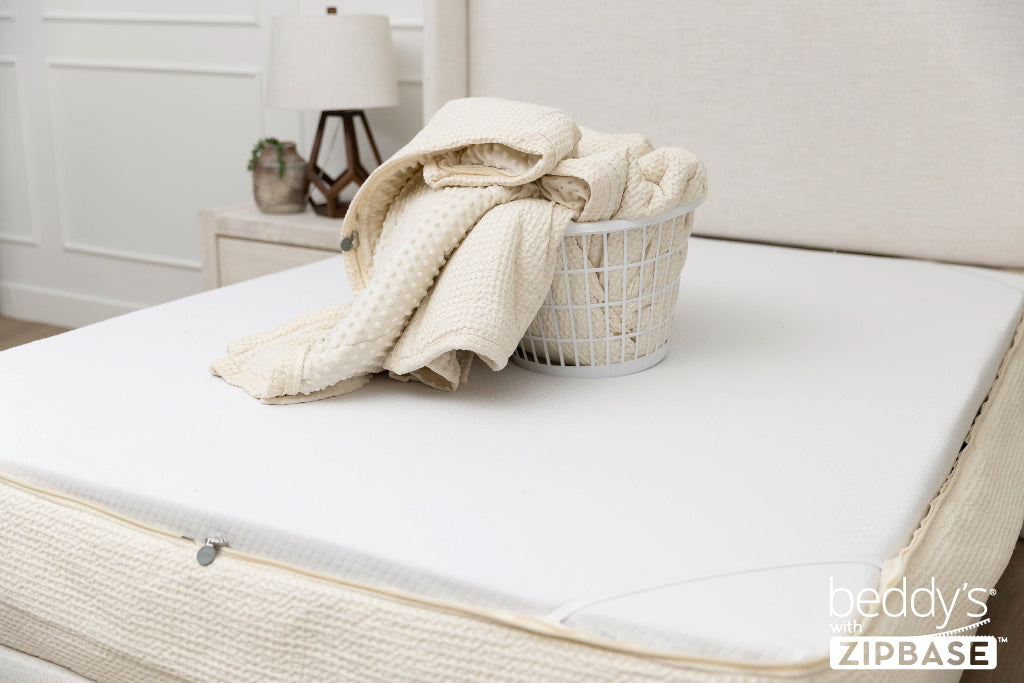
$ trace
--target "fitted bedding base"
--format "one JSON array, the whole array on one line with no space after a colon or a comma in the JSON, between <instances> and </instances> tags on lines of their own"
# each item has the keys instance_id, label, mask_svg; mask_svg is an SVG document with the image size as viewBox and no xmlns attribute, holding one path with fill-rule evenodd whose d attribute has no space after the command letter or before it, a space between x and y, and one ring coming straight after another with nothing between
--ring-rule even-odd
<instances>
[{"instance_id":1,"label":"fitted bedding base","mask_svg":"<svg viewBox=\"0 0 1024 683\"><path fill-rule=\"evenodd\" d=\"M1003 362L1021 316L1021 279L984 271L696 239L683 280L672 355L649 373L599 382L549 378L511 367L502 373L480 372L456 395L378 379L357 396L295 407L264 407L203 374L204 363L240 332L347 296L336 288L342 264L331 260L133 314L0 354L6 395L0 397L1 513L0 642L65 663L84 658L104 680L202 678L207 666L222 679L241 678L311 678L329 670L360 678L487 678L492 665L520 678L558 658L574 663L534 677L590 676L576 659L603 652L592 666L613 673L651 666L782 675L816 670L828 646L823 594L831 575L854 591L893 580L921 542L910 537L953 466L965 437ZM958 476L976 490L963 499L977 505L948 515L957 524L974 515L987 557L972 546L962 555L985 561L978 577L956 575L961 566L921 565L944 581L982 585L1002 568L1001 514L1021 520L1014 429L996 428L997 471ZM197 545L213 534L231 541L209 568L195 564ZM1009 411L1020 410L1019 386L1005 393ZM399 416L405 430L386 429Z\"/></svg>"},{"instance_id":2,"label":"fitted bedding base","mask_svg":"<svg viewBox=\"0 0 1024 683\"><path fill-rule=\"evenodd\" d=\"M856 673L829 670L827 659L780 664L710 661L599 637L508 612L475 608L339 580L225 549L208 568L195 563L195 543L88 504L4 478L0 484L0 606L0 644L48 660L96 681L407 680L608 681L646 677L652 680L746 681L813 677L817 680L846 680ZM939 589L952 591L964 581L976 586L994 586L1010 556L1024 513L1024 402L1024 355L1021 351L1021 326L953 470L909 544L885 566L878 589L898 584L905 576L911 585L924 585L933 576ZM926 619L882 617L864 622L866 635L917 635L932 632ZM948 626L953 629L973 623L966 607L955 611Z\"/></svg>"}]
</instances>

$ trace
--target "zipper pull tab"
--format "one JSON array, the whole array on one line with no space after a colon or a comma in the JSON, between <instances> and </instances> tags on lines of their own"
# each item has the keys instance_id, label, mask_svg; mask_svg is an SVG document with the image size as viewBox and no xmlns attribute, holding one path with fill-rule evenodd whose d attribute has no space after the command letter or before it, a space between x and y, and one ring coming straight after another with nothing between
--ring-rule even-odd
<instances>
[{"instance_id":1,"label":"zipper pull tab","mask_svg":"<svg viewBox=\"0 0 1024 683\"><path fill-rule=\"evenodd\" d=\"M228 545L227 541L222 537L216 536L207 538L204 545L197 551L197 561L202 566L210 565L216 557L217 551L220 547L224 547Z\"/></svg>"},{"instance_id":2,"label":"zipper pull tab","mask_svg":"<svg viewBox=\"0 0 1024 683\"><path fill-rule=\"evenodd\" d=\"M354 232L349 236L343 238L339 244L341 251L346 252L358 246L358 238L359 240L358 232Z\"/></svg>"}]
</instances>

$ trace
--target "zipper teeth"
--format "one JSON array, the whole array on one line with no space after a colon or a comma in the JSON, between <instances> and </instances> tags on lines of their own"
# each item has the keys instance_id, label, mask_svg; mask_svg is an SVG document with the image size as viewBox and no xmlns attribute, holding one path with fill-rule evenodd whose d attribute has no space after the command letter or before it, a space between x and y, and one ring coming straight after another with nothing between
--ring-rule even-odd
<instances>
[{"instance_id":1,"label":"zipper teeth","mask_svg":"<svg viewBox=\"0 0 1024 683\"><path fill-rule=\"evenodd\" d=\"M283 562L254 555L225 546L218 548L218 554L251 563L297 573L304 576L338 585L357 589L395 600L412 602L419 605L449 611L542 635L614 652L636 656L643 656L680 664L767 674L804 673L822 669L828 666L829 659L825 657L798 663L765 662L757 663L696 657L662 651L636 643L603 638L531 617L487 608L473 607L372 585L320 573ZM25 482L7 474L0 474L0 482L53 501L67 504L109 517L143 531L160 536L181 545L196 546L194 540L159 527L140 522L91 502L79 499L63 493L53 492Z\"/></svg>"}]
</instances>

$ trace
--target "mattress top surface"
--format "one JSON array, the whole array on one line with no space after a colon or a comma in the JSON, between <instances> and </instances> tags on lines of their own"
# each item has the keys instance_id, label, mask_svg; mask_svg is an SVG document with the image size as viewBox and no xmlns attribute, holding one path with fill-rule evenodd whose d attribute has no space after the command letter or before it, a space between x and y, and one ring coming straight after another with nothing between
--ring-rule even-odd
<instances>
[{"instance_id":1,"label":"mattress top surface","mask_svg":"<svg viewBox=\"0 0 1024 683\"><path fill-rule=\"evenodd\" d=\"M929 263L694 239L683 275L670 353L662 364L636 375L600 381L548 377L511 365L497 374L477 362L467 384L453 394L379 378L354 394L308 404L269 407L209 374L207 366L236 337L267 330L295 315L352 298L341 257L165 304L0 353L0 472L96 503L194 539L223 534L236 549L356 580L476 606L516 611L601 635L695 655L756 661L798 661L826 655L832 618L827 609L829 580L855 590L876 585L881 565L907 543L948 473L1020 320L1024 279Z\"/></svg>"}]
</instances>

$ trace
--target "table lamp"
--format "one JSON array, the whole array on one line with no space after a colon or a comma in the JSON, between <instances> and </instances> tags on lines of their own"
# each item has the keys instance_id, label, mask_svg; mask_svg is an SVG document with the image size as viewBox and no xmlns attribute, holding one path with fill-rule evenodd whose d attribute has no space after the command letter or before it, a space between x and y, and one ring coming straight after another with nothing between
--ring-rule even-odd
<instances>
[{"instance_id":1,"label":"table lamp","mask_svg":"<svg viewBox=\"0 0 1024 683\"><path fill-rule=\"evenodd\" d=\"M398 102L397 80L389 20L386 16L337 14L331 6L323 16L285 16L272 18L267 95L269 107L322 110L306 171L308 179L324 196L326 202L319 204L309 197L310 203L318 214L339 218L344 216L348 203L341 200L339 194L351 183L361 184L370 175L360 162L355 122L360 120L379 165L381 158L364 112L368 108L397 106ZM318 163L327 120L334 117L342 119L347 168L336 177L330 177Z\"/></svg>"}]
</instances>

